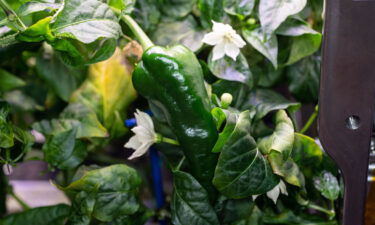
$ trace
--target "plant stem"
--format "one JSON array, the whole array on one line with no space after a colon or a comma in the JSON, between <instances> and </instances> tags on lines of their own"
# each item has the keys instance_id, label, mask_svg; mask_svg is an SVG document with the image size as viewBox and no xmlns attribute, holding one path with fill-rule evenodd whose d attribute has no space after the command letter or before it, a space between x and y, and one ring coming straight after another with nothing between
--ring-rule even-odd
<instances>
[{"instance_id":1,"label":"plant stem","mask_svg":"<svg viewBox=\"0 0 375 225\"><path fill-rule=\"evenodd\" d=\"M136 37L142 46L144 50L148 49L150 47L154 46L154 44L142 29L130 16L126 15L121 15L121 19L125 22Z\"/></svg>"},{"instance_id":2,"label":"plant stem","mask_svg":"<svg viewBox=\"0 0 375 225\"><path fill-rule=\"evenodd\" d=\"M176 140L170 138L164 137L160 134L158 133L156 133L156 136L155 143L162 143L162 142L174 145L179 145L179 142Z\"/></svg>"},{"instance_id":3,"label":"plant stem","mask_svg":"<svg viewBox=\"0 0 375 225\"><path fill-rule=\"evenodd\" d=\"M184 155L183 157L180 161L178 165L176 166L175 171L179 171L186 158Z\"/></svg>"},{"instance_id":4,"label":"plant stem","mask_svg":"<svg viewBox=\"0 0 375 225\"><path fill-rule=\"evenodd\" d=\"M311 126L315 121L318 115L318 106L316 106L314 111L303 128L300 131L300 133L304 134Z\"/></svg>"},{"instance_id":5,"label":"plant stem","mask_svg":"<svg viewBox=\"0 0 375 225\"><path fill-rule=\"evenodd\" d=\"M325 213L329 216L331 217L329 218L334 218L336 214L333 210L329 210L317 205L313 204L314 203L310 203L306 206L309 208Z\"/></svg>"},{"instance_id":6,"label":"plant stem","mask_svg":"<svg viewBox=\"0 0 375 225\"><path fill-rule=\"evenodd\" d=\"M163 142L174 145L179 145L179 142L176 140L164 137L162 137L161 140Z\"/></svg>"},{"instance_id":7,"label":"plant stem","mask_svg":"<svg viewBox=\"0 0 375 225\"><path fill-rule=\"evenodd\" d=\"M30 206L21 199L11 190L9 193L9 195L13 197L20 205L24 210L26 210L30 209Z\"/></svg>"},{"instance_id":8,"label":"plant stem","mask_svg":"<svg viewBox=\"0 0 375 225\"><path fill-rule=\"evenodd\" d=\"M7 151L5 153L6 161L9 162L11 161L10 156L10 149L6 149L5 151Z\"/></svg>"},{"instance_id":9,"label":"plant stem","mask_svg":"<svg viewBox=\"0 0 375 225\"><path fill-rule=\"evenodd\" d=\"M0 8L2 8L5 13L10 21L12 22L12 21L16 22L12 25L15 25L18 30L22 31L26 30L27 27L25 25L22 21L14 11L7 3L5 0L0 0Z\"/></svg>"},{"instance_id":10,"label":"plant stem","mask_svg":"<svg viewBox=\"0 0 375 225\"><path fill-rule=\"evenodd\" d=\"M3 172L4 171L0 170L0 218L1 218L5 215L7 211L6 206L6 196L8 192L8 182L7 178Z\"/></svg>"}]
</instances>

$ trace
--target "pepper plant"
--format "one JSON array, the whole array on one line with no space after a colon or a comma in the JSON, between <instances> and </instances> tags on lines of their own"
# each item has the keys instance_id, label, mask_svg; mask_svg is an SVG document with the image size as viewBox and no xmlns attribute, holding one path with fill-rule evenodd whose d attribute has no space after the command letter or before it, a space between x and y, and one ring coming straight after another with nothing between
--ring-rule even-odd
<instances>
[{"instance_id":1,"label":"pepper plant","mask_svg":"<svg viewBox=\"0 0 375 225\"><path fill-rule=\"evenodd\" d=\"M343 188L335 166L322 150L314 136L307 136L306 132L314 133L313 125L318 109L314 110L305 124L301 123L301 109L316 105L318 92L323 5L323 0L49 0L0 0L0 162L4 165L1 175L0 224L10 225L27 224L49 225L54 224L83 225L93 224L142 225L150 221L158 221L162 224L190 225L291 224L337 224L338 199ZM34 159L44 160L55 175L51 182L67 195L72 203L30 209L12 190L6 179L19 162ZM162 162L172 176L172 188L163 207L157 208L145 203L153 189L148 179L150 172L146 155L152 145L162 156ZM7 213L5 206L5 195L11 195L23 206L24 211L17 213ZM134 121L134 112L136 126L130 129L123 124L125 120Z\"/></svg>"}]
</instances>

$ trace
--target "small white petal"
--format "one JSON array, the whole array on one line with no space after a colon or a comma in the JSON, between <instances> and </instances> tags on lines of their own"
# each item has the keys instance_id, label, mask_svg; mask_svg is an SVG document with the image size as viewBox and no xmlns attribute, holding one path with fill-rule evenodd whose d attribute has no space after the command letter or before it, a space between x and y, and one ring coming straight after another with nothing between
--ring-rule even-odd
<instances>
[{"instance_id":1,"label":"small white petal","mask_svg":"<svg viewBox=\"0 0 375 225\"><path fill-rule=\"evenodd\" d=\"M224 57L225 53L225 45L222 43L221 43L217 45L213 48L213 53L212 60L214 61Z\"/></svg>"},{"instance_id":2,"label":"small white petal","mask_svg":"<svg viewBox=\"0 0 375 225\"><path fill-rule=\"evenodd\" d=\"M242 38L241 36L237 34L233 34L232 37L233 43L236 44L237 47L241 48L245 46L246 44L246 43Z\"/></svg>"},{"instance_id":3,"label":"small white petal","mask_svg":"<svg viewBox=\"0 0 375 225\"><path fill-rule=\"evenodd\" d=\"M155 133L152 132L143 127L140 127L138 126L131 129L135 134L138 138L140 142L149 141L154 141L155 139Z\"/></svg>"},{"instance_id":4,"label":"small white petal","mask_svg":"<svg viewBox=\"0 0 375 225\"><path fill-rule=\"evenodd\" d=\"M279 185L276 185L273 189L267 192L267 197L273 200L274 204L276 204L278 198L280 193L280 190Z\"/></svg>"},{"instance_id":5,"label":"small white petal","mask_svg":"<svg viewBox=\"0 0 375 225\"><path fill-rule=\"evenodd\" d=\"M213 32L222 33L223 33L228 30L228 26L231 28L229 25L226 25L225 24L213 21L212 20L213 24L213 29L212 27Z\"/></svg>"},{"instance_id":6,"label":"small white petal","mask_svg":"<svg viewBox=\"0 0 375 225\"><path fill-rule=\"evenodd\" d=\"M254 201L255 201L259 195L252 195L253 202Z\"/></svg>"},{"instance_id":7,"label":"small white petal","mask_svg":"<svg viewBox=\"0 0 375 225\"><path fill-rule=\"evenodd\" d=\"M131 160L135 158L139 157L145 154L153 143L143 143L142 146L141 146L138 148L136 150L130 157L127 158L130 160Z\"/></svg>"},{"instance_id":8,"label":"small white petal","mask_svg":"<svg viewBox=\"0 0 375 225\"><path fill-rule=\"evenodd\" d=\"M281 180L279 184L279 186L281 193L287 196L288 196L288 194L285 183Z\"/></svg>"},{"instance_id":9,"label":"small white petal","mask_svg":"<svg viewBox=\"0 0 375 225\"><path fill-rule=\"evenodd\" d=\"M9 164L4 164L3 166L3 170L4 174L8 176L12 174L13 172L13 167Z\"/></svg>"},{"instance_id":10,"label":"small white petal","mask_svg":"<svg viewBox=\"0 0 375 225\"><path fill-rule=\"evenodd\" d=\"M130 138L128 142L123 146L126 148L136 149L138 148L143 144L139 141L137 136L134 136Z\"/></svg>"},{"instance_id":11,"label":"small white petal","mask_svg":"<svg viewBox=\"0 0 375 225\"><path fill-rule=\"evenodd\" d=\"M210 45L216 45L223 41L223 35L218 34L214 32L213 32L206 34L202 40L202 42Z\"/></svg>"},{"instance_id":12,"label":"small white petal","mask_svg":"<svg viewBox=\"0 0 375 225\"><path fill-rule=\"evenodd\" d=\"M236 59L240 52L239 48L234 44L233 43L229 43L225 45L225 54L232 58L233 60L237 60Z\"/></svg>"},{"instance_id":13,"label":"small white petal","mask_svg":"<svg viewBox=\"0 0 375 225\"><path fill-rule=\"evenodd\" d=\"M137 109L135 115L137 123L137 126L139 126L146 127L144 128L151 130L149 131L154 131L154 127L153 122L151 118L148 114L141 111Z\"/></svg>"}]
</instances>

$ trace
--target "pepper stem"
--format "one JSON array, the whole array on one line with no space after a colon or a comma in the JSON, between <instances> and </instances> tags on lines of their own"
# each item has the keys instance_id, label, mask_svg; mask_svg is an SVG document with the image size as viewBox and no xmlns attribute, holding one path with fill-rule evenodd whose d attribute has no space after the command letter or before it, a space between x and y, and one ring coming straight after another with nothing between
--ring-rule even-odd
<instances>
[{"instance_id":1,"label":"pepper stem","mask_svg":"<svg viewBox=\"0 0 375 225\"><path fill-rule=\"evenodd\" d=\"M125 22L136 37L142 46L144 50L145 50L153 46L154 46L154 44L142 29L136 22L136 21L132 19L129 15L121 15L121 19Z\"/></svg>"},{"instance_id":2,"label":"pepper stem","mask_svg":"<svg viewBox=\"0 0 375 225\"><path fill-rule=\"evenodd\" d=\"M170 138L164 137L160 134L158 133L156 133L156 138L155 143L162 143L162 142L174 145L179 145L179 142L176 140Z\"/></svg>"},{"instance_id":3,"label":"pepper stem","mask_svg":"<svg viewBox=\"0 0 375 225\"><path fill-rule=\"evenodd\" d=\"M179 142L176 140L164 137L162 137L161 141L169 144L175 145L179 145Z\"/></svg>"},{"instance_id":4,"label":"pepper stem","mask_svg":"<svg viewBox=\"0 0 375 225\"><path fill-rule=\"evenodd\" d=\"M19 17L15 12L8 4L5 0L0 0L0 8L4 11L7 16L7 17L10 22L14 22L13 25L15 25L18 30L23 31L27 29L27 28L20 18Z\"/></svg>"}]
</instances>

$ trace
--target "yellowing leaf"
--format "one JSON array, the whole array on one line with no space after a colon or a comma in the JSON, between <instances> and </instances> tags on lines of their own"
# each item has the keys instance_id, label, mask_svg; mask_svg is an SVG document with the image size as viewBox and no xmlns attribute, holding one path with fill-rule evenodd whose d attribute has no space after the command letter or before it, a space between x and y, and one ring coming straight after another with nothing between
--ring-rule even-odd
<instances>
[{"instance_id":1,"label":"yellowing leaf","mask_svg":"<svg viewBox=\"0 0 375 225\"><path fill-rule=\"evenodd\" d=\"M94 110L102 123L109 131L112 137L121 135L125 132L125 128L122 126L126 109L135 99L137 95L132 83L131 76L134 67L127 59L126 55L130 53L117 48L113 56L107 60L89 66L88 77L81 87L74 93L70 101L72 103L80 102L88 106ZM129 50L133 48L124 48ZM139 51L135 54L141 54Z\"/></svg>"}]
</instances>

